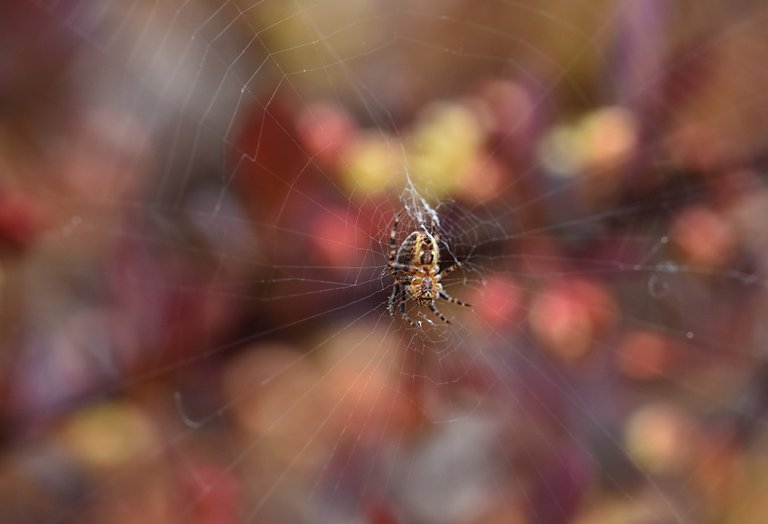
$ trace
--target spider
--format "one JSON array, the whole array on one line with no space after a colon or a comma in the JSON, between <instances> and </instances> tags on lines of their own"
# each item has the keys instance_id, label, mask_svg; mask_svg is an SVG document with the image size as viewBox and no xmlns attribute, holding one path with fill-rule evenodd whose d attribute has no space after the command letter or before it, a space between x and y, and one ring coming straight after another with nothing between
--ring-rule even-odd
<instances>
[{"instance_id":1,"label":"spider","mask_svg":"<svg viewBox=\"0 0 768 524\"><path fill-rule=\"evenodd\" d=\"M410 301L422 306L426 306L446 324L452 324L437 308L435 304L436 299L440 298L448 302L467 307L471 305L452 297L445 291L441 282L441 278L462 266L458 261L441 272L440 265L439 244L440 240L433 220L428 230L411 232L398 248L396 241L400 213L397 213L390 233L389 268L394 277L393 291L389 299L388 311L393 318L398 304L400 316L412 326L421 328L421 321L414 322L406 313L406 303Z\"/></svg>"}]
</instances>

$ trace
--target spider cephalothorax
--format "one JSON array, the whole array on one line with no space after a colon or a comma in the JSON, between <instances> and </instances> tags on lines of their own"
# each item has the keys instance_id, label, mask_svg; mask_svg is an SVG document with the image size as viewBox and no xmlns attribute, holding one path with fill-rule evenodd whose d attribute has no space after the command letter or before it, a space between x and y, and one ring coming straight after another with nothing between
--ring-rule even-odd
<instances>
[{"instance_id":1,"label":"spider cephalothorax","mask_svg":"<svg viewBox=\"0 0 768 524\"><path fill-rule=\"evenodd\" d=\"M389 267L395 279L392 295L389 300L389 310L392 317L398 305L400 314L410 325L421 326L421 322L414 322L406 313L406 302L414 302L420 306L426 306L445 323L451 324L436 307L435 300L440 299L464 306L470 307L470 305L452 297L446 293L441 282L443 276L460 267L458 262L441 271L440 265L439 237L433 222L428 229L411 232L398 248L396 240L400 215L396 214L390 237Z\"/></svg>"}]
</instances>

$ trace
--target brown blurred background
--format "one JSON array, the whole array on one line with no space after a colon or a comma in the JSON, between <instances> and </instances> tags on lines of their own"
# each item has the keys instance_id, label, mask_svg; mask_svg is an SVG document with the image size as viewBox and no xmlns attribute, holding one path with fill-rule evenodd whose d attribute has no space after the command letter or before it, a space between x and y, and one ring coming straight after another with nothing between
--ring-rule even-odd
<instances>
[{"instance_id":1,"label":"brown blurred background","mask_svg":"<svg viewBox=\"0 0 768 524\"><path fill-rule=\"evenodd\" d=\"M0 522L19 523L606 523L763 523L768 475L765 273L768 269L767 101L768 7L759 1L674 0L450 0L240 0L8 1L0 13ZM451 294L474 305L471 310L438 304L453 325L444 325L415 306L409 312L424 328L414 329L386 313L392 280L385 270L394 213L403 212L399 243L431 208L439 216L443 263L464 262L445 284Z\"/></svg>"}]
</instances>

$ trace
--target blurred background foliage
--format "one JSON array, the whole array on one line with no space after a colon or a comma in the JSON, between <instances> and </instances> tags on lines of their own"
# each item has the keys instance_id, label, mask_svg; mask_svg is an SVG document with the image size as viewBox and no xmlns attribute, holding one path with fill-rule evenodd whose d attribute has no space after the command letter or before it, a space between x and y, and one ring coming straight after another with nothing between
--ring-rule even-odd
<instances>
[{"instance_id":1,"label":"blurred background foliage","mask_svg":"<svg viewBox=\"0 0 768 524\"><path fill-rule=\"evenodd\" d=\"M0 13L0 521L39 523L311 522L330 523L764 523L768 474L765 276L768 269L768 194L766 190L768 6L758 1L674 0L442 1L243 0L7 1ZM451 293L474 304L473 311L444 308L456 325L413 331L385 314L391 279L384 275L389 230L407 183L436 206L449 252L471 270L451 283Z\"/></svg>"}]
</instances>

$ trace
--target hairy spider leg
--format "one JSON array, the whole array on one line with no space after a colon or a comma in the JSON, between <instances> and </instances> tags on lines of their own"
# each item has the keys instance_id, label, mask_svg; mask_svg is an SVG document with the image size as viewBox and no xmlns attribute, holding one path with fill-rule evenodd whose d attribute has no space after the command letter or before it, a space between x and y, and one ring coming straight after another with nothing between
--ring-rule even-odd
<instances>
[{"instance_id":1,"label":"hairy spider leg","mask_svg":"<svg viewBox=\"0 0 768 524\"><path fill-rule=\"evenodd\" d=\"M445 318L443 314L439 311L435 305L434 301L433 301L428 305L429 309L445 323L450 325L452 323L447 319Z\"/></svg>"},{"instance_id":2,"label":"hairy spider leg","mask_svg":"<svg viewBox=\"0 0 768 524\"><path fill-rule=\"evenodd\" d=\"M395 259L397 252L397 248L396 239L398 226L400 218L400 211L395 216L394 222L390 234L389 244L390 244L389 260L389 264L391 268L395 269Z\"/></svg>"},{"instance_id":3,"label":"hairy spider leg","mask_svg":"<svg viewBox=\"0 0 768 524\"><path fill-rule=\"evenodd\" d=\"M397 299L399 295L401 290L399 281L397 279L393 286L393 290L390 296L388 305L388 309L390 316L394 318L394 309L397 302Z\"/></svg>"},{"instance_id":4,"label":"hairy spider leg","mask_svg":"<svg viewBox=\"0 0 768 524\"><path fill-rule=\"evenodd\" d=\"M438 248L439 250L440 238L439 234L436 230L436 224L433 216L430 221L430 227L428 232L431 235L435 242L435 244Z\"/></svg>"},{"instance_id":5,"label":"hairy spider leg","mask_svg":"<svg viewBox=\"0 0 768 524\"><path fill-rule=\"evenodd\" d=\"M471 304L462 301L451 296L445 291L441 290L438 295L445 300L452 303L467 307L472 307ZM441 272L441 278L448 274L458 269L462 266L461 262L457 262L452 265Z\"/></svg>"},{"instance_id":6,"label":"hairy spider leg","mask_svg":"<svg viewBox=\"0 0 768 524\"><path fill-rule=\"evenodd\" d=\"M451 303L457 304L466 307L472 307L471 304L464 302L449 295L444 291L441 290L438 295L445 300Z\"/></svg>"},{"instance_id":7,"label":"hairy spider leg","mask_svg":"<svg viewBox=\"0 0 768 524\"><path fill-rule=\"evenodd\" d=\"M413 320L407 315L406 306L406 300L401 297L402 288L400 282L396 281L393 287L393 291L390 297L388 308L390 316L394 318L395 306L399 304L399 312L402 318L412 326L415 327L421 327L421 324Z\"/></svg>"},{"instance_id":8,"label":"hairy spider leg","mask_svg":"<svg viewBox=\"0 0 768 524\"><path fill-rule=\"evenodd\" d=\"M420 328L421 326L421 322L417 322L411 319L408 315L406 309L406 301L404 300L400 302L400 314L402 318L412 326Z\"/></svg>"},{"instance_id":9,"label":"hairy spider leg","mask_svg":"<svg viewBox=\"0 0 768 524\"><path fill-rule=\"evenodd\" d=\"M409 272L416 272L421 274L425 273L423 268L416 266L405 264L400 263L392 262L391 267L394 270L401 270Z\"/></svg>"},{"instance_id":10,"label":"hairy spider leg","mask_svg":"<svg viewBox=\"0 0 768 524\"><path fill-rule=\"evenodd\" d=\"M462 264L459 262L455 262L455 263L451 265L451 266L440 272L442 276L444 276L460 268Z\"/></svg>"}]
</instances>

